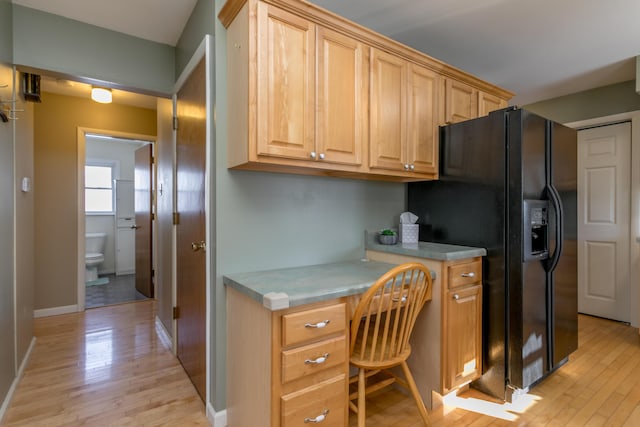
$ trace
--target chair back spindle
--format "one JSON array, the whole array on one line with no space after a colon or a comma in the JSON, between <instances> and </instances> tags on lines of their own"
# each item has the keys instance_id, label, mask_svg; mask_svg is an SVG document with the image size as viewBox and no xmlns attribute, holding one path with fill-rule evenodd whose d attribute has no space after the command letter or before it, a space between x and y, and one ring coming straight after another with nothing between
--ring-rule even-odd
<instances>
[{"instance_id":1,"label":"chair back spindle","mask_svg":"<svg viewBox=\"0 0 640 427\"><path fill-rule=\"evenodd\" d=\"M350 353L362 363L375 365L382 368L396 364L401 360L406 360L410 352L409 339L417 317L430 293L431 281L430 273L422 264L412 263L399 266L391 270L379 278L376 282L362 297L354 313L351 328Z\"/></svg>"}]
</instances>

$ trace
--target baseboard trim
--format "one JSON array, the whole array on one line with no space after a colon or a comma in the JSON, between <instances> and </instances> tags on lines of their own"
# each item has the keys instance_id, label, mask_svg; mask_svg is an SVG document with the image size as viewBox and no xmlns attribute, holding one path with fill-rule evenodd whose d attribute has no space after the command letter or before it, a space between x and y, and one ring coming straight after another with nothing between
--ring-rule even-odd
<instances>
[{"instance_id":1,"label":"baseboard trim","mask_svg":"<svg viewBox=\"0 0 640 427\"><path fill-rule=\"evenodd\" d=\"M164 346L169 350L173 352L172 345L173 340L161 320L156 315L155 319L155 323L156 331L160 340L161 340Z\"/></svg>"},{"instance_id":2,"label":"baseboard trim","mask_svg":"<svg viewBox=\"0 0 640 427\"><path fill-rule=\"evenodd\" d=\"M206 415L208 420L212 427L227 427L227 420L226 409L218 412L217 413L209 401L206 406Z\"/></svg>"},{"instance_id":3,"label":"baseboard trim","mask_svg":"<svg viewBox=\"0 0 640 427\"><path fill-rule=\"evenodd\" d=\"M34 310L34 318L46 317L64 314L74 313L78 312L78 304L56 307Z\"/></svg>"},{"instance_id":4,"label":"baseboard trim","mask_svg":"<svg viewBox=\"0 0 640 427\"><path fill-rule=\"evenodd\" d=\"M1 407L0 408L0 423L2 422L7 409L11 401L16 388L20 381L22 377L32 353L32 351L35 345L36 339L35 337L32 337L29 347L21 363L16 376L12 384L5 397Z\"/></svg>"}]
</instances>

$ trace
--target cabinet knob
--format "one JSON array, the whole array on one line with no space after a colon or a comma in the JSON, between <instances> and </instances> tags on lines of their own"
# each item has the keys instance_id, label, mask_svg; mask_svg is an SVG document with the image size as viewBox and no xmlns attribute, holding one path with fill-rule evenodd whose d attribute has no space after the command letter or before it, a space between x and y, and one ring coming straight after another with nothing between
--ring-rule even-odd
<instances>
[{"instance_id":1,"label":"cabinet knob","mask_svg":"<svg viewBox=\"0 0 640 427\"><path fill-rule=\"evenodd\" d=\"M315 159L317 155L318 154L314 151L310 153L310 157L313 159Z\"/></svg>"},{"instance_id":2,"label":"cabinet knob","mask_svg":"<svg viewBox=\"0 0 640 427\"><path fill-rule=\"evenodd\" d=\"M408 164L404 164L404 168L405 170L409 170L409 165Z\"/></svg>"},{"instance_id":3,"label":"cabinet knob","mask_svg":"<svg viewBox=\"0 0 640 427\"><path fill-rule=\"evenodd\" d=\"M410 166L409 164L409 168L412 172L415 168L415 167L412 163Z\"/></svg>"},{"instance_id":4,"label":"cabinet knob","mask_svg":"<svg viewBox=\"0 0 640 427\"><path fill-rule=\"evenodd\" d=\"M306 418L304 419L304 423L319 423L325 420L326 417L329 412L329 409L325 409L322 413L314 418Z\"/></svg>"},{"instance_id":5,"label":"cabinet knob","mask_svg":"<svg viewBox=\"0 0 640 427\"><path fill-rule=\"evenodd\" d=\"M325 158L325 154L324 153L320 153L319 155L319 159L322 160L326 159Z\"/></svg>"},{"instance_id":6,"label":"cabinet knob","mask_svg":"<svg viewBox=\"0 0 640 427\"><path fill-rule=\"evenodd\" d=\"M470 272L468 273L463 273L462 272L461 277L469 278L471 278L475 277L475 273L474 272Z\"/></svg>"},{"instance_id":7,"label":"cabinet knob","mask_svg":"<svg viewBox=\"0 0 640 427\"><path fill-rule=\"evenodd\" d=\"M453 297L454 300L459 300L459 298L460 298L458 294L454 294Z\"/></svg>"}]
</instances>

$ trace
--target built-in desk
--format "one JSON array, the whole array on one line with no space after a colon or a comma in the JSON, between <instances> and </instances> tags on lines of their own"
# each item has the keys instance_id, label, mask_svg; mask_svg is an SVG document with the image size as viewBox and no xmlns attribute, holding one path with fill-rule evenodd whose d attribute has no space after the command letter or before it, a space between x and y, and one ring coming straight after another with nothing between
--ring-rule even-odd
<instances>
[{"instance_id":1,"label":"built-in desk","mask_svg":"<svg viewBox=\"0 0 640 427\"><path fill-rule=\"evenodd\" d=\"M404 257L408 256L384 252L384 248L379 252L368 250L368 259L299 267L224 275L223 280L227 290L227 418L229 427L292 426L305 425L304 420L321 420L324 426L348 426L348 329L352 302L386 272L403 261L399 259L386 261L373 259L390 255ZM449 270L442 273L442 266L466 267L468 261L474 268L474 283L481 274L480 258L459 258L451 254L462 249L448 245L430 244L430 256L447 259L453 256L456 260L434 261L437 269L432 271L434 301L427 302L423 312L435 303L441 304L441 292L436 275L454 276ZM430 352L440 354L440 332L431 337L417 334L415 330L412 346L421 350L428 347L420 342L430 342ZM430 381L421 381L413 371L417 383L423 385L425 404L431 408L431 390L441 392L439 380L430 390ZM439 376L440 368L425 362L419 373L432 370ZM425 258L414 258L429 266ZM456 283L465 289L468 283ZM441 313L439 308L428 313Z\"/></svg>"}]
</instances>

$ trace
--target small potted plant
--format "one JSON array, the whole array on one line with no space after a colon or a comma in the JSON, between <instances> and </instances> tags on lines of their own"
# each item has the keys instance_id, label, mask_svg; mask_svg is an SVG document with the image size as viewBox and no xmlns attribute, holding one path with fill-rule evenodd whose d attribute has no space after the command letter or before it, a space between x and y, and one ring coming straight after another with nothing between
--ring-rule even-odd
<instances>
[{"instance_id":1,"label":"small potted plant","mask_svg":"<svg viewBox=\"0 0 640 427\"><path fill-rule=\"evenodd\" d=\"M388 229L384 229L379 232L379 240L381 244L391 245L395 245L397 242L398 238L397 234L394 230Z\"/></svg>"}]
</instances>

